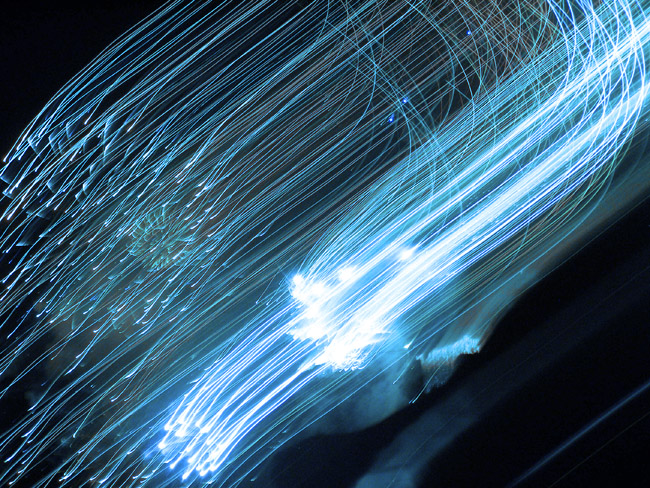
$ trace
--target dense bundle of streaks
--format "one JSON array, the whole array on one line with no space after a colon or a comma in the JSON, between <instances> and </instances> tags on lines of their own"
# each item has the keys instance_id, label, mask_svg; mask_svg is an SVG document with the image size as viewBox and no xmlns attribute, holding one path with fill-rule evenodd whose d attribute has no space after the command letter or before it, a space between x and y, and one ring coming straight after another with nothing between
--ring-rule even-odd
<instances>
[{"instance_id":1,"label":"dense bundle of streaks","mask_svg":"<svg viewBox=\"0 0 650 488\"><path fill-rule=\"evenodd\" d=\"M1 241L6 274L0 294L2 315L1 396L39 381L28 415L0 437L3 465L0 484L40 486L172 486L210 481L219 486L236 486L278 447L327 418L327 414L371 384L395 384L415 363L425 378L422 390L445 380L458 356L479 351L495 321L470 315L581 224L614 179L625 177L617 163L644 111L647 94L645 56L650 30L643 2L632 0L501 1L365 0L294 2L259 0L238 7L172 1L115 42L54 96L3 160L4 199ZM369 413L360 426L382 418Z\"/></svg>"}]
</instances>

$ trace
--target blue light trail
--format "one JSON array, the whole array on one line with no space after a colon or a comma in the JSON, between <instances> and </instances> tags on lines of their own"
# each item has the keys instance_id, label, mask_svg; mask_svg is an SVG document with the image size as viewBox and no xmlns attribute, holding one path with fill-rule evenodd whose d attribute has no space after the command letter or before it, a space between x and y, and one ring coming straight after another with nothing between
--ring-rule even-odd
<instances>
[{"instance_id":1,"label":"blue light trail","mask_svg":"<svg viewBox=\"0 0 650 488\"><path fill-rule=\"evenodd\" d=\"M458 7L423 1L310 2L303 6L266 0L228 9L200 3L171 2L120 38L54 96L4 159L3 256L10 265L0 295L5 341L0 358L0 374L8 379L3 396L45 370L48 377L25 418L0 437L5 463L0 479L10 486L41 469L55 452L63 461L36 485L160 486L210 482L218 486L236 486L280 447L326 419L328 413L381 377L394 384L416 363L435 384L461 355L479 352L495 322L466 318L531 264L562 244L597 207L612 181L626 176L619 163L647 111L648 79L645 66L650 32L646 3L632 0L547 2L466 2ZM396 399L380 415L387 416L400 406Z\"/></svg>"}]
</instances>

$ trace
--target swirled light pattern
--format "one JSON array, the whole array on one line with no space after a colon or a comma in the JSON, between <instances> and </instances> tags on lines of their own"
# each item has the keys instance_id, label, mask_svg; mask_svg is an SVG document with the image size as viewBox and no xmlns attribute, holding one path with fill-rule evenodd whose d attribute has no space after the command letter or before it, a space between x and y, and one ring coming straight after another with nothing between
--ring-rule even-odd
<instances>
[{"instance_id":1,"label":"swirled light pattern","mask_svg":"<svg viewBox=\"0 0 650 488\"><path fill-rule=\"evenodd\" d=\"M4 395L44 373L48 376L24 419L0 437L5 463L0 479L11 487L40 472L36 485L171 486L196 482L235 487L276 449L381 378L395 382L415 363L435 381L444 381L457 356L478 352L495 322L463 319L530 263L557 246L578 227L623 168L616 167L645 109L648 88L645 62L650 26L644 2L631 0L593 1L315 1L302 4L262 0L239 6L170 2L116 41L58 93L28 127L4 160L3 256L10 268L0 295L5 341L0 359ZM386 415L398 406L387 400Z\"/></svg>"}]
</instances>

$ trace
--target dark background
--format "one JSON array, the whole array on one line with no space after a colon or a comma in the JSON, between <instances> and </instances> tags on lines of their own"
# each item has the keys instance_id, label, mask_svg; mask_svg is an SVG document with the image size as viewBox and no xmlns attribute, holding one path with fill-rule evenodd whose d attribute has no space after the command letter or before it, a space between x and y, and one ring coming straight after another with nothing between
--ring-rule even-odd
<instances>
[{"instance_id":1,"label":"dark background","mask_svg":"<svg viewBox=\"0 0 650 488\"><path fill-rule=\"evenodd\" d=\"M487 379L483 390L471 390L477 403L500 392L492 408L480 412L479 418L431 461L421 486L502 486L509 483L573 437L578 436L523 483L536 486L650 486L650 392L645 391L626 402L625 397L650 379L650 203L644 201L527 293L503 319L481 354L466 358L449 383L379 425L356 434L313 438L284 450L273 458L265 473L280 487L348 487L372 465L378 454L412 423L422 418L449 395L480 377ZM91 1L79 7L18 2L0 15L0 63L1 69L0 112L0 147L3 157L22 130L56 91L120 34L156 8L160 2L113 2ZM19 409L2 413L6 417L19 418L23 412ZM620 407L600 417L618 403ZM601 418L597 425L582 429Z\"/></svg>"}]
</instances>

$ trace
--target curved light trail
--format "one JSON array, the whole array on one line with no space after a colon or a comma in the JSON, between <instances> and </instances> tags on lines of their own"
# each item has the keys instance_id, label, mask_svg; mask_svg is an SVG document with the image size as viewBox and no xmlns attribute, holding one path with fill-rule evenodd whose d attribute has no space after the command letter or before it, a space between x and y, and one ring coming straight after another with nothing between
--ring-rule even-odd
<instances>
[{"instance_id":1,"label":"curved light trail","mask_svg":"<svg viewBox=\"0 0 650 488\"><path fill-rule=\"evenodd\" d=\"M530 264L561 244L598 205L610 182L627 174L618 162L645 112L648 90L645 61L650 32L646 3L630 0L545 2L317 1L300 4L265 0L234 8L172 1L112 44L48 103L4 159L3 260L10 268L0 293L5 341L0 359L4 395L46 374L27 416L0 437L5 463L0 479L10 487L47 468L36 486L172 486L207 482L234 487L280 446L327 418L328 413L382 378L394 386L416 363L432 383L444 381L457 356L479 352L495 321L466 319L467 312L479 309ZM387 389L384 410L351 423L371 423L400 407Z\"/></svg>"}]
</instances>

